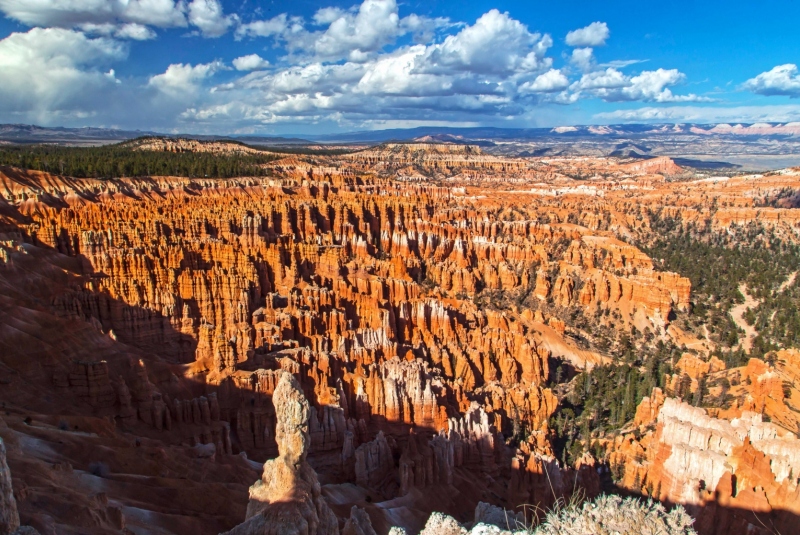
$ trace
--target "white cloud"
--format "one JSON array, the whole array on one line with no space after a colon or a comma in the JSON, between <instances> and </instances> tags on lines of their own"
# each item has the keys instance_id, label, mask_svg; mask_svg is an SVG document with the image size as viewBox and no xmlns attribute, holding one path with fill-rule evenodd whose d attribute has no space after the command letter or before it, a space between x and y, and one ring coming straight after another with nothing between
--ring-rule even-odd
<instances>
[{"instance_id":1,"label":"white cloud","mask_svg":"<svg viewBox=\"0 0 800 535\"><path fill-rule=\"evenodd\" d=\"M677 70L655 70L629 76L614 68L596 70L592 47L576 48L572 55L585 73L571 83L568 69L555 69L547 53L553 42L549 35L532 31L506 13L492 10L439 40L385 49L396 36L412 33L415 25L445 28L445 21L417 20L411 15L400 19L394 0L369 0L349 11L336 8L318 10L312 22L323 29L316 31L306 21L284 15L239 26L236 37L270 37L289 54L269 70L263 70L260 55L243 56L232 63L239 70L254 70L237 79L215 87L211 92L188 91L196 95L180 116L182 121L260 122L277 123L334 121L341 125L360 125L391 121L413 121L422 116L431 121L493 120L523 116L544 103L570 105L583 98L599 98L609 101L634 101L671 102L701 99L695 95L674 95L669 88L685 79ZM193 76L186 82L191 66L178 65L170 89L176 95L185 86L199 88L209 76ZM388 21L381 32L374 31L378 20Z\"/></svg>"},{"instance_id":2,"label":"white cloud","mask_svg":"<svg viewBox=\"0 0 800 535\"><path fill-rule=\"evenodd\" d=\"M642 63L649 61L650 60L644 60L634 59L632 60L613 60L603 63L598 66L603 67L609 67L622 68L630 66L635 64Z\"/></svg>"},{"instance_id":3,"label":"white cloud","mask_svg":"<svg viewBox=\"0 0 800 535\"><path fill-rule=\"evenodd\" d=\"M186 27L185 8L184 0L108 0L109 2L121 4L122 14L121 19L128 22L134 22L142 24L165 28L172 27Z\"/></svg>"},{"instance_id":4,"label":"white cloud","mask_svg":"<svg viewBox=\"0 0 800 535\"><path fill-rule=\"evenodd\" d=\"M480 17L474 25L465 27L458 34L447 36L443 43L430 46L424 69L434 72L450 72L467 71L483 74L510 75L519 72L541 71L550 67L553 60L544 56L552 44L552 40L548 34L531 33L524 24L497 10L493 9Z\"/></svg>"},{"instance_id":5,"label":"white cloud","mask_svg":"<svg viewBox=\"0 0 800 535\"><path fill-rule=\"evenodd\" d=\"M365 68L362 64L348 63L341 65L324 65L320 63L313 63L303 66L295 66L274 72L258 72L248 75L241 80L237 87L249 90L259 90L264 99L280 100L286 96L302 94L308 95L317 93L331 95L343 94L351 91L356 83L364 76Z\"/></svg>"},{"instance_id":6,"label":"white cloud","mask_svg":"<svg viewBox=\"0 0 800 535\"><path fill-rule=\"evenodd\" d=\"M70 28L79 28L101 34L98 29L111 25L117 28L113 33L106 30L105 34L132 39L151 39L154 35L149 26L163 28L185 27L190 24L196 27L204 37L217 37L224 34L238 22L238 15L224 15L219 0L192 0L190 4L185 0L0 0L0 9L6 16L31 26L40 26Z\"/></svg>"},{"instance_id":7,"label":"white cloud","mask_svg":"<svg viewBox=\"0 0 800 535\"><path fill-rule=\"evenodd\" d=\"M327 26L321 30L307 30L304 19L283 14L267 20L260 20L240 25L236 31L236 37L273 37L283 43L294 59L324 61L366 61L404 35L412 34L416 41L429 41L438 29L452 26L448 18L430 18L413 14L400 19L396 0L365 0L357 8L347 11L333 7L322 8L315 13L312 21L315 26Z\"/></svg>"},{"instance_id":8,"label":"white cloud","mask_svg":"<svg viewBox=\"0 0 800 535\"><path fill-rule=\"evenodd\" d=\"M415 44L428 43L434 40L437 31L445 28L458 27L463 25L451 23L450 19L441 17L432 18L411 14L399 20L402 34L411 33Z\"/></svg>"},{"instance_id":9,"label":"white cloud","mask_svg":"<svg viewBox=\"0 0 800 535\"><path fill-rule=\"evenodd\" d=\"M595 62L592 48L587 47L585 48L575 48L572 52L570 59L570 62L575 65L580 69L587 72L593 68Z\"/></svg>"},{"instance_id":10,"label":"white cloud","mask_svg":"<svg viewBox=\"0 0 800 535\"><path fill-rule=\"evenodd\" d=\"M604 71L595 71L583 75L580 80L573 85L573 90L591 90L602 89L606 90L611 89L617 89L625 87L630 84L629 79L621 72L613 68L609 68Z\"/></svg>"},{"instance_id":11,"label":"white cloud","mask_svg":"<svg viewBox=\"0 0 800 535\"><path fill-rule=\"evenodd\" d=\"M712 100L695 94L683 95L676 95L666 86L672 86L684 81L685 75L676 69L658 69L654 71L644 71L636 76L628 76L612 67L602 71L596 71L584 74L579 81L573 83L570 88L574 92L578 93L585 92L592 96L602 99L608 102L631 101L662 102L699 102Z\"/></svg>"},{"instance_id":12,"label":"white cloud","mask_svg":"<svg viewBox=\"0 0 800 535\"><path fill-rule=\"evenodd\" d=\"M269 62L261 57L257 54L252 54L235 58L232 63L236 70L241 71L251 71L264 69L269 66Z\"/></svg>"},{"instance_id":13,"label":"white cloud","mask_svg":"<svg viewBox=\"0 0 800 535\"><path fill-rule=\"evenodd\" d=\"M238 21L238 15L224 15L222 7L219 0L193 0L188 7L188 19L190 24L198 28L204 37L219 37L227 33L228 29Z\"/></svg>"},{"instance_id":14,"label":"white cloud","mask_svg":"<svg viewBox=\"0 0 800 535\"><path fill-rule=\"evenodd\" d=\"M151 77L148 84L171 96L181 96L195 92L199 87L199 82L211 76L216 72L224 67L223 63L215 61L210 63L194 65L181 63L169 65L165 72Z\"/></svg>"},{"instance_id":15,"label":"white cloud","mask_svg":"<svg viewBox=\"0 0 800 535\"><path fill-rule=\"evenodd\" d=\"M83 33L123 39L140 40L148 40L156 38L156 33L151 29L146 26L134 23L119 24L105 23L98 24L94 23L84 23L78 27Z\"/></svg>"},{"instance_id":16,"label":"white cloud","mask_svg":"<svg viewBox=\"0 0 800 535\"><path fill-rule=\"evenodd\" d=\"M555 69L550 70L536 77L535 81L524 83L520 88L520 92L529 92L550 93L565 90L569 85L569 81L565 75L559 70Z\"/></svg>"},{"instance_id":17,"label":"white cloud","mask_svg":"<svg viewBox=\"0 0 800 535\"><path fill-rule=\"evenodd\" d=\"M318 25L329 25L339 18L346 16L346 11L337 7L326 7L318 10L313 17L313 21Z\"/></svg>"},{"instance_id":18,"label":"white cloud","mask_svg":"<svg viewBox=\"0 0 800 535\"><path fill-rule=\"evenodd\" d=\"M525 81L535 84L536 75L547 72L553 62L545 55L552 43L550 36L529 31L527 27L507 14L492 9L471 25L456 25L445 19L430 19L412 14L400 19L394 0L367 0L355 10L325 9L315 13L314 22L325 27L320 31L308 31L304 21L283 16L242 25L236 32L237 37L272 37L291 54L285 59L299 64L249 74L232 83L217 87L214 98L225 98L227 102L208 103L194 107L182 117L186 120L225 116L230 120L251 120L259 116L272 123L302 119L318 121L326 118L343 123L361 124L365 121L417 120L422 113L428 120L453 121L458 113L475 117L516 116L525 110L518 102L517 86ZM383 51L398 36L409 34L415 39L427 38L427 43L396 47L391 51ZM433 36L439 29L457 27L461 29L436 43ZM549 83L564 87L569 81L554 78L551 73ZM227 105L235 100L256 103L246 106ZM534 86L543 90L544 79Z\"/></svg>"},{"instance_id":19,"label":"white cloud","mask_svg":"<svg viewBox=\"0 0 800 535\"><path fill-rule=\"evenodd\" d=\"M115 29L114 34L115 37L124 39L145 40L154 39L156 36L155 32L146 26L135 23L127 23L119 26Z\"/></svg>"},{"instance_id":20,"label":"white cloud","mask_svg":"<svg viewBox=\"0 0 800 535\"><path fill-rule=\"evenodd\" d=\"M568 32L566 38L566 42L569 46L580 47L594 47L604 45L610 34L609 28L605 22L594 22L583 28Z\"/></svg>"},{"instance_id":21,"label":"white cloud","mask_svg":"<svg viewBox=\"0 0 800 535\"><path fill-rule=\"evenodd\" d=\"M800 97L800 75L798 68L795 64L787 64L774 67L769 71L760 74L744 83L743 88L758 94L770 96L788 96L792 98L796 98Z\"/></svg>"},{"instance_id":22,"label":"white cloud","mask_svg":"<svg viewBox=\"0 0 800 535\"><path fill-rule=\"evenodd\" d=\"M101 24L106 23L134 23L165 28L186 26L183 1L165 0L0 0L0 9L6 16L31 26L75 27L87 23Z\"/></svg>"},{"instance_id":23,"label":"white cloud","mask_svg":"<svg viewBox=\"0 0 800 535\"><path fill-rule=\"evenodd\" d=\"M625 96L620 100L636 100L660 102L687 102L710 101L712 100L692 94L686 95L675 95L667 87L685 81L685 75L676 69L666 69L660 68L654 71L644 71L638 75L630 78L630 86L621 90L621 94Z\"/></svg>"},{"instance_id":24,"label":"white cloud","mask_svg":"<svg viewBox=\"0 0 800 535\"><path fill-rule=\"evenodd\" d=\"M239 25L235 31L235 35L238 40L244 37L258 38L256 37L268 37L279 36L289 31L293 28L303 32L302 19L296 18L290 19L286 13L277 16L271 19L254 21L249 23Z\"/></svg>"},{"instance_id":25,"label":"white cloud","mask_svg":"<svg viewBox=\"0 0 800 535\"><path fill-rule=\"evenodd\" d=\"M353 59L359 59L366 53L377 51L394 41L401 32L397 5L395 0L364 0L356 14L338 11L338 17L331 21L326 31L315 40L314 45L315 56L323 58L332 58L349 57ZM328 20L333 13L329 11Z\"/></svg>"},{"instance_id":26,"label":"white cloud","mask_svg":"<svg viewBox=\"0 0 800 535\"><path fill-rule=\"evenodd\" d=\"M417 66L424 58L427 48L422 45L417 45L397 54L389 54L372 63L367 66L354 91L365 94L426 96L441 94L453 94L457 92L454 88L455 80L449 76L440 76L430 73L420 72Z\"/></svg>"},{"instance_id":27,"label":"white cloud","mask_svg":"<svg viewBox=\"0 0 800 535\"><path fill-rule=\"evenodd\" d=\"M183 128L202 123L219 131L263 124L335 123L343 127L428 121L432 123L482 123L521 119L539 120L541 114L555 113L553 104L572 104L582 99L671 103L704 100L696 95L674 95L671 90L685 78L678 70L656 69L628 75L616 69L624 64L612 61L605 70L598 68L592 47L602 45L609 36L605 23L596 23L570 33L571 55L559 69L548 55L554 40L546 33L534 31L508 14L492 8L469 25L410 13L402 16L396 0L366 0L351 8L325 7L306 19L284 13L269 19L242 23L237 14L225 14L221 0L0 0L0 10L26 24L51 24L63 29L33 30L0 41L0 62L5 82L0 89L0 111L9 117L18 110L33 110L40 115L65 113L94 114L122 125L151 128L158 123ZM128 41L157 38L155 28L189 27L206 37L222 36L233 29L235 39L269 39L278 56L272 64L255 52L234 58L230 63L239 72L216 84L215 73L228 68L220 61L191 64L174 62L165 71L140 78L117 78L112 67L127 54Z\"/></svg>"},{"instance_id":28,"label":"white cloud","mask_svg":"<svg viewBox=\"0 0 800 535\"><path fill-rule=\"evenodd\" d=\"M91 39L79 32L58 28L35 28L25 33L13 33L0 42L0 69L3 73L3 82L0 86L0 111L16 114L25 114L29 117L39 114L62 114L90 113L103 101L102 93L117 82L112 70L105 74L99 67L124 59L127 54L127 47L119 42L103 37Z\"/></svg>"}]
</instances>

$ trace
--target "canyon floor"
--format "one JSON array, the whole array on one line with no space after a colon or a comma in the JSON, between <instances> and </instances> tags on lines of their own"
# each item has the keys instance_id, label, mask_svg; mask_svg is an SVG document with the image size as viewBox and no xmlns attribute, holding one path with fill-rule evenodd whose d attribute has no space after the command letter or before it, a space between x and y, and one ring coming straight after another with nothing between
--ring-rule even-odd
<instances>
[{"instance_id":1,"label":"canyon floor","mask_svg":"<svg viewBox=\"0 0 800 535\"><path fill-rule=\"evenodd\" d=\"M131 151L200 154L205 158L246 158L258 176L223 178L172 176L79 178L8 166L0 168L0 431L4 443L20 522L46 534L209 534L290 533L277 526L303 524L317 533L386 533L395 526L417 534L436 511L468 527L493 505L507 510L528 527L554 504L617 493L685 507L700 535L794 533L800 531L800 285L799 167L749 175L713 176L678 166L671 158L517 157L486 153L476 146L450 143L390 143L349 152L293 154L265 153L233 143L151 139Z\"/></svg>"}]
</instances>

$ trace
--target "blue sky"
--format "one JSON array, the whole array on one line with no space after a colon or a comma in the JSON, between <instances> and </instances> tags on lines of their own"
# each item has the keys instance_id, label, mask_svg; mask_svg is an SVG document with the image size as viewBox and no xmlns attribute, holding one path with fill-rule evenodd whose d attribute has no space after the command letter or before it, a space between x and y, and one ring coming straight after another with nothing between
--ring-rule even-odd
<instances>
[{"instance_id":1,"label":"blue sky","mask_svg":"<svg viewBox=\"0 0 800 535\"><path fill-rule=\"evenodd\" d=\"M665 3L624 1L507 1L478 2L369 0L346 2L223 0L0 0L0 122L72 126L99 126L179 132L297 134L433 125L527 127L634 122L800 122L800 31L800 1L674 1Z\"/></svg>"}]
</instances>

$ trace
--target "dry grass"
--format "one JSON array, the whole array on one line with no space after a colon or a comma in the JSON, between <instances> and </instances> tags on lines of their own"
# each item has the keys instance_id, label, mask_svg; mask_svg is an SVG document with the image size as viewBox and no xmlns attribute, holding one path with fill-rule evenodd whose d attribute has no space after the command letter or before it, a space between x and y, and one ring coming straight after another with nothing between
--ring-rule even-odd
<instances>
[{"instance_id":1,"label":"dry grass","mask_svg":"<svg viewBox=\"0 0 800 535\"><path fill-rule=\"evenodd\" d=\"M644 501L631 498L623 498L613 495L602 495L594 500L579 505L576 501L560 502L547 514L539 526L526 530L531 535L697 535L692 526L693 521L681 506L677 506L668 512L662 504L650 500Z\"/></svg>"}]
</instances>

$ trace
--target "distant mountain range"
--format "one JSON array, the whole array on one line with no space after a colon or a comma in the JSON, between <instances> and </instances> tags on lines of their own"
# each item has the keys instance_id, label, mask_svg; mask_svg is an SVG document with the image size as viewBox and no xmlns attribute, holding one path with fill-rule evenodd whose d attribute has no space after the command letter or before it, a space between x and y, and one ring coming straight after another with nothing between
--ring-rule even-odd
<instances>
[{"instance_id":1,"label":"distant mountain range","mask_svg":"<svg viewBox=\"0 0 800 535\"><path fill-rule=\"evenodd\" d=\"M40 143L49 143L67 145L97 145L120 142L145 136L153 136L210 140L228 139L241 141L255 145L301 145L312 144L308 139L265 136L236 136L214 135L178 134L168 134L151 131L136 130L132 131L119 129L86 127L80 128L52 127L43 127L35 125L13 124L0 124L0 142L25 144Z\"/></svg>"},{"instance_id":2,"label":"distant mountain range","mask_svg":"<svg viewBox=\"0 0 800 535\"><path fill-rule=\"evenodd\" d=\"M283 137L279 136L168 134L149 131L86 127L82 128L48 127L17 124L0 124L0 141L14 143L49 143L79 145L94 145L117 142L150 135L199 139L232 139L255 145L300 145L316 143L379 143L389 141L405 141L416 140L425 141L487 144L493 141L529 141L563 139L634 139L641 136L693 136L800 137L800 123L755 123L734 125L726 124L641 124L570 126L551 128L509 128L479 127L471 128L425 127L352 132L332 134Z\"/></svg>"},{"instance_id":3,"label":"distant mountain range","mask_svg":"<svg viewBox=\"0 0 800 535\"><path fill-rule=\"evenodd\" d=\"M656 134L673 135L725 135L748 136L800 136L800 122L788 123L719 124L632 124L610 125L569 126L550 128L506 128L484 127L462 128L434 127L423 127L408 129L394 129L333 134L310 137L317 142L381 142L393 140L406 140L427 137L442 141L487 140L505 140L526 141L556 137L594 138L600 136L607 137L630 138L639 135L652 135Z\"/></svg>"}]
</instances>

